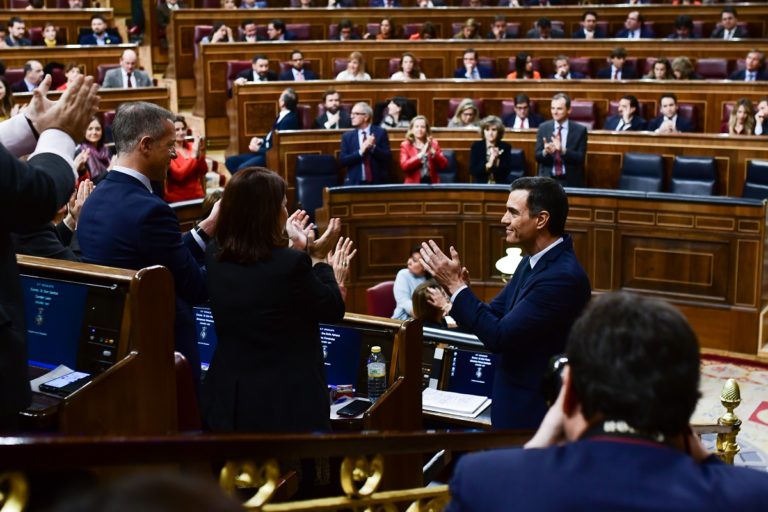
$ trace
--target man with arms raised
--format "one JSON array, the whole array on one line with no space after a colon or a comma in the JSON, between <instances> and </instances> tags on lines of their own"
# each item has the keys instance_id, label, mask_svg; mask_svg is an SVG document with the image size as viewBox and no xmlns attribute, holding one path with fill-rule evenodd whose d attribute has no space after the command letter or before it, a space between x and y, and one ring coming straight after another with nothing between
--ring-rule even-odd
<instances>
[{"instance_id":1,"label":"man with arms raised","mask_svg":"<svg viewBox=\"0 0 768 512\"><path fill-rule=\"evenodd\" d=\"M470 511L508 511L511 505L527 511L687 511L710 512L726 510L758 511L765 509L768 474L751 469L729 466L707 453L688 425L699 396L699 349L696 336L681 313L661 300L624 293L609 293L596 298L571 331L560 393L534 437L521 449L499 450L465 456L458 464L451 483L452 500L448 512Z\"/></svg>"},{"instance_id":2,"label":"man with arms raised","mask_svg":"<svg viewBox=\"0 0 768 512\"><path fill-rule=\"evenodd\" d=\"M578 187L584 186L584 164L586 156L588 139L587 130L583 125L569 120L571 109L571 101L568 95L558 92L551 101L551 110L552 120L539 125L537 133L535 151L535 158L538 163L538 176L548 176L562 182L565 186Z\"/></svg>"},{"instance_id":3,"label":"man with arms raised","mask_svg":"<svg viewBox=\"0 0 768 512\"><path fill-rule=\"evenodd\" d=\"M422 244L422 264L450 295L452 304L451 315L463 329L476 335L486 348L498 355L493 385L491 418L494 428L536 428L547 411L540 385L551 357L562 352L571 326L591 297L591 289L588 277L576 258L571 237L564 233L568 210L567 196L559 183L551 178L537 177L524 177L513 181L506 205L506 212L501 220L506 226L506 242L521 248L525 255L510 281L496 298L488 304L481 302L469 287L469 273L463 268L457 251L451 246L449 258L432 240Z\"/></svg>"}]
</instances>

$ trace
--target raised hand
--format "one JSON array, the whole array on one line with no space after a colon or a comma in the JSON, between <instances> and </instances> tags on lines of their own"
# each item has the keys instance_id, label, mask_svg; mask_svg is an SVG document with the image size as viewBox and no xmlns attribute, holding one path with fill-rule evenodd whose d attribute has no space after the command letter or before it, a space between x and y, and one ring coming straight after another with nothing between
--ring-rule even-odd
<instances>
[{"instance_id":1,"label":"raised hand","mask_svg":"<svg viewBox=\"0 0 768 512\"><path fill-rule=\"evenodd\" d=\"M33 98L24 112L39 134L48 129L60 129L69 135L75 140L81 139L87 127L97 110L100 98L97 94L98 88L92 76L84 77L78 76L70 83L58 101L52 101L46 98L51 82L51 78L49 74L33 92Z\"/></svg>"},{"instance_id":2,"label":"raised hand","mask_svg":"<svg viewBox=\"0 0 768 512\"><path fill-rule=\"evenodd\" d=\"M339 218L332 218L326 230L319 239L315 240L313 232L309 237L309 252L314 261L324 261L338 240L341 232L341 223Z\"/></svg>"},{"instance_id":3,"label":"raised hand","mask_svg":"<svg viewBox=\"0 0 768 512\"><path fill-rule=\"evenodd\" d=\"M356 249L353 250L353 242L348 238L340 237L337 242L336 248L328 253L327 262L333 267L335 279L340 286L343 286L349 274L350 263L357 253Z\"/></svg>"},{"instance_id":4,"label":"raised hand","mask_svg":"<svg viewBox=\"0 0 768 512\"><path fill-rule=\"evenodd\" d=\"M292 248L302 251L306 249L309 242L310 234L314 228L314 224L309 223L309 216L305 210L297 210L288 217L285 228Z\"/></svg>"},{"instance_id":5,"label":"raised hand","mask_svg":"<svg viewBox=\"0 0 768 512\"><path fill-rule=\"evenodd\" d=\"M451 295L461 288L469 284L463 279L467 269L462 267L459 255L453 246L449 247L450 257L445 254L433 240L429 240L429 242L423 242L422 247L420 251L422 258L421 262L427 272L429 272L438 283Z\"/></svg>"}]
</instances>

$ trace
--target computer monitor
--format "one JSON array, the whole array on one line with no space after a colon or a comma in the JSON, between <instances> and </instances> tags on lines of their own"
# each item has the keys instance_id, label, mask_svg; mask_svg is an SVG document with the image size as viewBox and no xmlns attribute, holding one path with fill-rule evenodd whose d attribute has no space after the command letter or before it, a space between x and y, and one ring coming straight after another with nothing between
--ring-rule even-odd
<instances>
[{"instance_id":1,"label":"computer monitor","mask_svg":"<svg viewBox=\"0 0 768 512\"><path fill-rule=\"evenodd\" d=\"M207 371L212 360L213 355L217 342L217 337L214 325L213 315L210 307L203 306L193 308L194 313L196 338L201 364L201 369L204 373Z\"/></svg>"},{"instance_id":2,"label":"computer monitor","mask_svg":"<svg viewBox=\"0 0 768 512\"><path fill-rule=\"evenodd\" d=\"M63 364L74 370L95 374L104 371L116 362L120 345L120 334L127 291L118 285L101 285L22 275L21 282L24 301L29 366L51 369Z\"/></svg>"},{"instance_id":3,"label":"computer monitor","mask_svg":"<svg viewBox=\"0 0 768 512\"><path fill-rule=\"evenodd\" d=\"M447 376L445 388L448 391L474 395L491 397L494 374L494 356L487 352L456 349L451 349L447 356Z\"/></svg>"},{"instance_id":4,"label":"computer monitor","mask_svg":"<svg viewBox=\"0 0 768 512\"><path fill-rule=\"evenodd\" d=\"M389 371L392 360L395 332L390 329L379 329L354 325L346 322L342 324L320 324L321 340L325 362L326 379L329 386L336 386L340 384L352 384L357 393L363 395L367 394L367 359L373 346L380 346Z\"/></svg>"}]
</instances>

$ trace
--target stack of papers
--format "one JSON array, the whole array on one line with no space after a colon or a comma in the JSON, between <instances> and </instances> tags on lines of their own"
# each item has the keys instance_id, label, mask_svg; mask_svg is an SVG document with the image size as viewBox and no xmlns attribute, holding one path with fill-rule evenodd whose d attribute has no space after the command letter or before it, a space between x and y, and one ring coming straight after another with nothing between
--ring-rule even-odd
<instances>
[{"instance_id":1,"label":"stack of papers","mask_svg":"<svg viewBox=\"0 0 768 512\"><path fill-rule=\"evenodd\" d=\"M487 397L437 390L430 388L423 389L422 400L422 406L423 410L472 418L479 416L491 403L491 399Z\"/></svg>"}]
</instances>

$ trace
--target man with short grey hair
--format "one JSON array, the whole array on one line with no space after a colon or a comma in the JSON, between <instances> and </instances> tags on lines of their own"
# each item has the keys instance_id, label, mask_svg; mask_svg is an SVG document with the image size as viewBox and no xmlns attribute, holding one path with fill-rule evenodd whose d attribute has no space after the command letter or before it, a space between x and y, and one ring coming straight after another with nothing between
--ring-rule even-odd
<instances>
[{"instance_id":1,"label":"man with short grey hair","mask_svg":"<svg viewBox=\"0 0 768 512\"><path fill-rule=\"evenodd\" d=\"M362 185L387 183L390 175L391 154L387 131L381 127L372 124L373 113L371 108L366 102L358 102L353 107L351 113L351 121L353 130L347 132L342 136L339 160L340 165L347 168L347 173L344 185Z\"/></svg>"},{"instance_id":2,"label":"man with short grey hair","mask_svg":"<svg viewBox=\"0 0 768 512\"><path fill-rule=\"evenodd\" d=\"M175 158L175 134L172 113L154 104L143 102L123 103L118 109L112 127L117 154L113 168L96 188L83 207L78 226L78 234L84 262L131 269L139 269L153 265L163 265L170 270L174 278L176 297L175 336L177 350L187 357L196 375L200 372L199 354L194 341L194 325L191 307L208 299L203 266L206 243L215 233L218 206L214 206L211 215L200 223L196 229L181 236L177 217L169 205L159 197L153 194L151 182L163 182L171 159Z\"/></svg>"}]
</instances>

